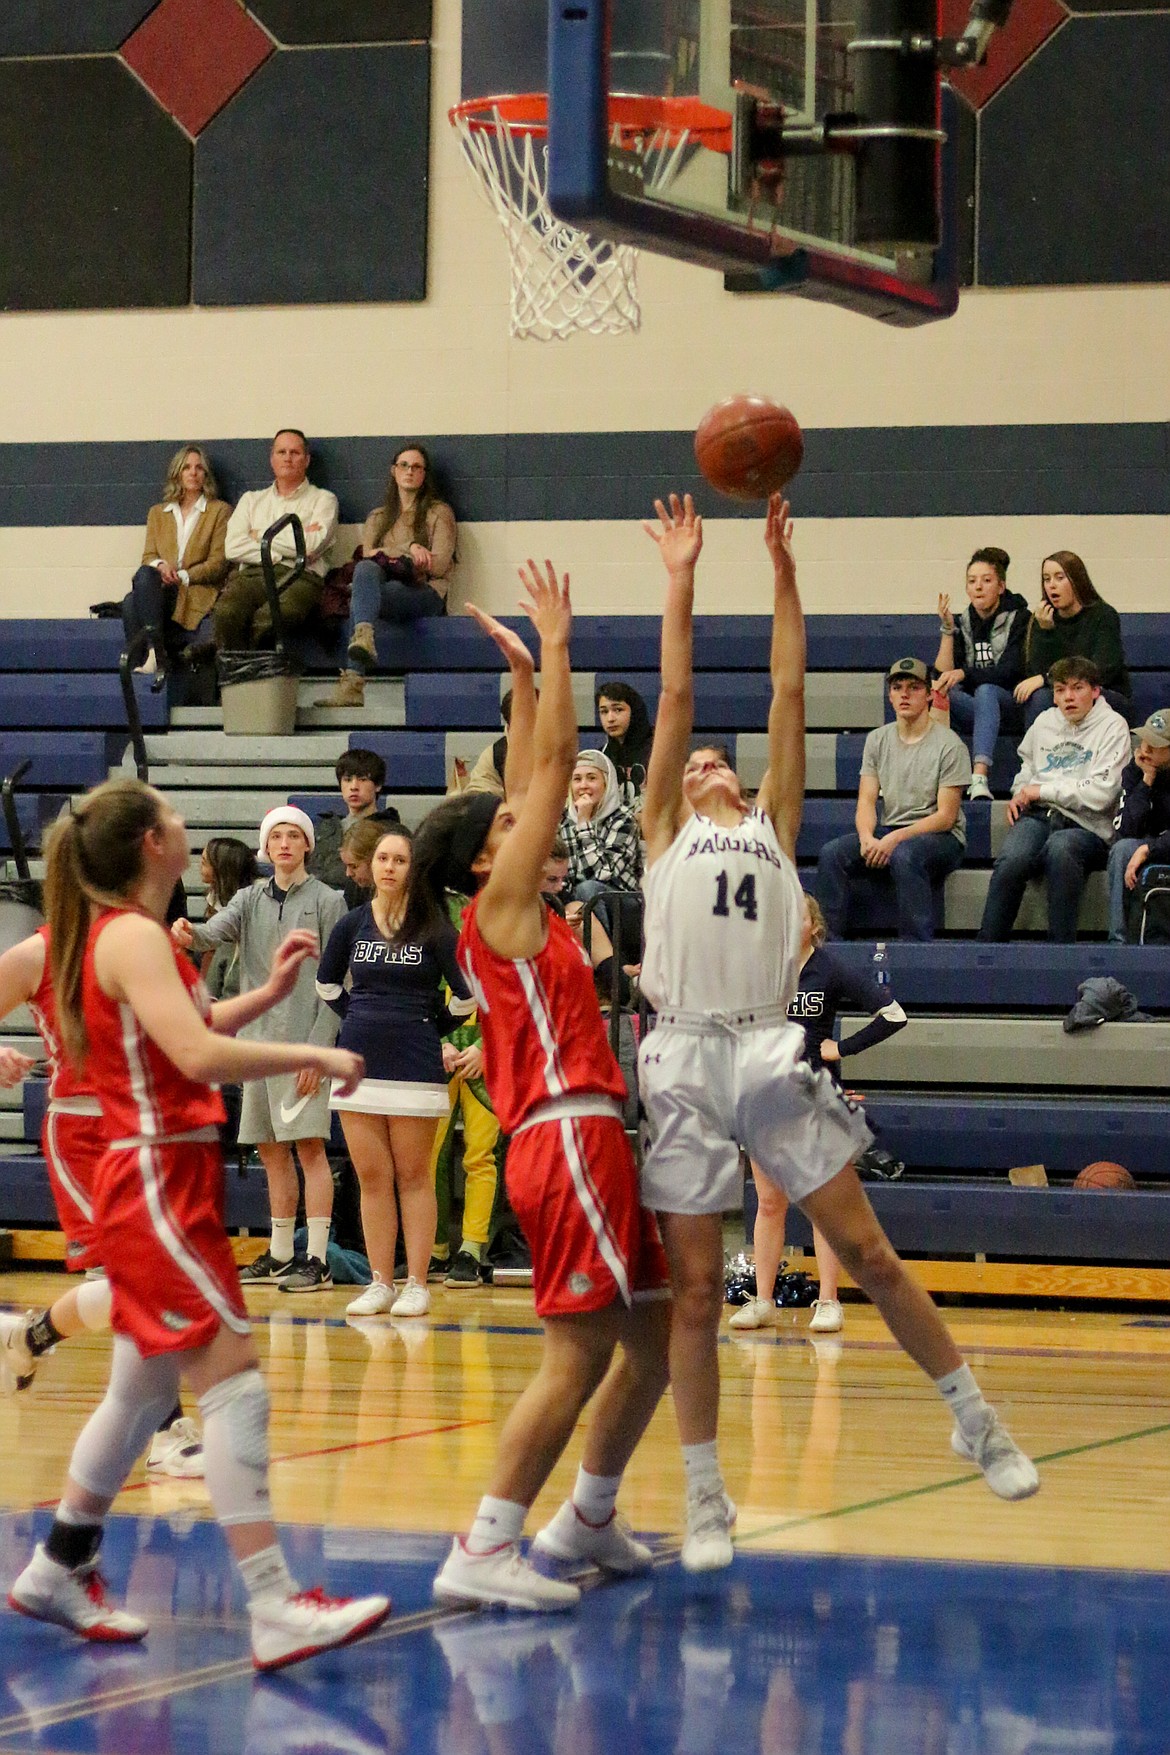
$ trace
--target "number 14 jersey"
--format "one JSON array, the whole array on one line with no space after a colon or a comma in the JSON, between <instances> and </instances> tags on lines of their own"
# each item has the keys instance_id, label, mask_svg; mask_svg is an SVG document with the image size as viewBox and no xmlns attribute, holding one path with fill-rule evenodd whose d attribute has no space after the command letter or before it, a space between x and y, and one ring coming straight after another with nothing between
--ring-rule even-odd
<instances>
[{"instance_id":1,"label":"number 14 jersey","mask_svg":"<svg viewBox=\"0 0 1170 1755\"><path fill-rule=\"evenodd\" d=\"M803 897L795 866L780 847L771 818L753 808L735 828L722 827L697 814L688 819L665 854L652 865L645 877L645 950L640 986L657 1011L736 1013L766 1006L788 1007L797 989L803 921Z\"/></svg>"}]
</instances>

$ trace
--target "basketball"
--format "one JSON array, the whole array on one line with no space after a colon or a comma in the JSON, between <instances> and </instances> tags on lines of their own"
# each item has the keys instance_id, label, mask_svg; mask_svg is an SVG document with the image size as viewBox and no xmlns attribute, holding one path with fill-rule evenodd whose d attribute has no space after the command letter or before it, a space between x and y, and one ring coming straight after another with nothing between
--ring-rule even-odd
<instances>
[{"instance_id":1,"label":"basketball","mask_svg":"<svg viewBox=\"0 0 1170 1755\"><path fill-rule=\"evenodd\" d=\"M705 479L721 493L739 500L760 500L783 488L800 469L804 445L802 430L790 411L760 395L736 395L714 405L703 417L696 431L694 443L695 459Z\"/></svg>"},{"instance_id":2,"label":"basketball","mask_svg":"<svg viewBox=\"0 0 1170 1755\"><path fill-rule=\"evenodd\" d=\"M1127 1169L1119 1163L1108 1161L1095 1161L1084 1168L1076 1177L1073 1187L1085 1189L1134 1189L1136 1185L1135 1180Z\"/></svg>"}]
</instances>

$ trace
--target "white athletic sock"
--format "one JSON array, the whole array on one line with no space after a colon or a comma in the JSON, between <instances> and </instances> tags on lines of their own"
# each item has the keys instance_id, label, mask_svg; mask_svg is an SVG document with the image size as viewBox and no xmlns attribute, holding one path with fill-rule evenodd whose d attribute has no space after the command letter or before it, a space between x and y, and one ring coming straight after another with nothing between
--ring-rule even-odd
<instances>
[{"instance_id":1,"label":"white athletic sock","mask_svg":"<svg viewBox=\"0 0 1170 1755\"><path fill-rule=\"evenodd\" d=\"M985 1427L991 1411L968 1365L964 1363L954 1371L935 1381L936 1387L965 1435L969 1437L978 1435Z\"/></svg>"},{"instance_id":2,"label":"white athletic sock","mask_svg":"<svg viewBox=\"0 0 1170 1755\"><path fill-rule=\"evenodd\" d=\"M723 1481L717 1455L717 1442L713 1440L708 1442L681 1446L686 1478L688 1499L692 1500L710 1491L723 1489Z\"/></svg>"},{"instance_id":3,"label":"white athletic sock","mask_svg":"<svg viewBox=\"0 0 1170 1755\"><path fill-rule=\"evenodd\" d=\"M292 1261L294 1254L294 1244L295 1218L271 1219L271 1230L270 1252L274 1260L278 1262Z\"/></svg>"},{"instance_id":4,"label":"white athletic sock","mask_svg":"<svg viewBox=\"0 0 1170 1755\"><path fill-rule=\"evenodd\" d=\"M308 1243L308 1255L322 1262L326 1262L331 1220L329 1216L307 1219Z\"/></svg>"},{"instance_id":5,"label":"white athletic sock","mask_svg":"<svg viewBox=\"0 0 1170 1755\"><path fill-rule=\"evenodd\" d=\"M77 1288L76 1303L78 1317L87 1329L94 1332L101 1332L109 1328L112 1297L109 1281L104 1278L85 1282Z\"/></svg>"},{"instance_id":6,"label":"white athletic sock","mask_svg":"<svg viewBox=\"0 0 1170 1755\"><path fill-rule=\"evenodd\" d=\"M279 1545L273 1545L237 1562L245 1585L250 1603L268 1597L286 1598L295 1592L296 1588Z\"/></svg>"},{"instance_id":7,"label":"white athletic sock","mask_svg":"<svg viewBox=\"0 0 1170 1755\"><path fill-rule=\"evenodd\" d=\"M614 1512L622 1476L601 1477L590 1474L580 1465L572 1496L572 1503L585 1522L598 1527L607 1522Z\"/></svg>"},{"instance_id":8,"label":"white athletic sock","mask_svg":"<svg viewBox=\"0 0 1170 1755\"><path fill-rule=\"evenodd\" d=\"M485 1495L481 1500L474 1522L464 1544L470 1553L482 1555L508 1543L519 1542L527 1514L527 1507L517 1503Z\"/></svg>"}]
</instances>

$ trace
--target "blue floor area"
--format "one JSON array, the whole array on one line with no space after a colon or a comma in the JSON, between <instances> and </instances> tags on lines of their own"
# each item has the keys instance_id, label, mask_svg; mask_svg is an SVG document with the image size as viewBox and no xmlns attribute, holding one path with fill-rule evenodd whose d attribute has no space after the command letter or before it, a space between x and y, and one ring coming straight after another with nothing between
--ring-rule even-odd
<instances>
[{"instance_id":1,"label":"blue floor area","mask_svg":"<svg viewBox=\"0 0 1170 1755\"><path fill-rule=\"evenodd\" d=\"M288 1529L285 1542L294 1573L338 1592L392 1591L396 1614L374 1638L273 1678L255 1679L249 1665L242 1597L215 1526L181 1516L112 1519L104 1553L113 1592L152 1622L142 1647L85 1647L57 1629L0 1614L0 1750L122 1755L515 1755L1013 1755L1036 1750L1148 1755L1167 1748L1170 1588L1162 1575L741 1553L730 1572L696 1581L666 1556L647 1578L588 1590L576 1616L535 1619L431 1610L430 1580L446 1540L374 1530ZM11 1578L48 1522L45 1513L0 1518L0 1555Z\"/></svg>"}]
</instances>

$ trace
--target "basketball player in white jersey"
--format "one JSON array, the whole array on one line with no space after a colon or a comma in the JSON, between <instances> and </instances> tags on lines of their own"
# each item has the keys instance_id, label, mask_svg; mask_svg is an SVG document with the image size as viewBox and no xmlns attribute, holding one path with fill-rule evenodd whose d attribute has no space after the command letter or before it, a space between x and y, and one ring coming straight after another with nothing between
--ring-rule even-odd
<instances>
[{"instance_id":1,"label":"basketball player in white jersey","mask_svg":"<svg viewBox=\"0 0 1170 1755\"><path fill-rule=\"evenodd\" d=\"M785 1016L798 981L803 908L795 857L804 794L804 623L797 589L788 504L772 495L764 535L775 571L768 770L754 807L748 805L724 750L690 747L693 727L692 624L695 567L702 547L702 526L689 497L656 503L660 526L644 525L658 546L669 575L662 630L661 691L642 815L647 849L645 952L640 983L659 1017L640 1049L640 1082L652 1138L642 1172L642 1203L658 1211L675 1293L669 1365L689 1495L683 1567L700 1572L730 1565L735 1508L725 1492L716 1451L719 1392L717 1341L724 1292L722 1214L742 1199L741 1146L822 1232L847 1270L877 1306L897 1340L935 1383L954 1416L953 1450L980 1468L994 1493L1011 1500L1036 1492L1040 1479L984 1399L928 1295L906 1272L876 1220L852 1164L871 1137L859 1110L802 1059L802 1031Z\"/></svg>"}]
</instances>

